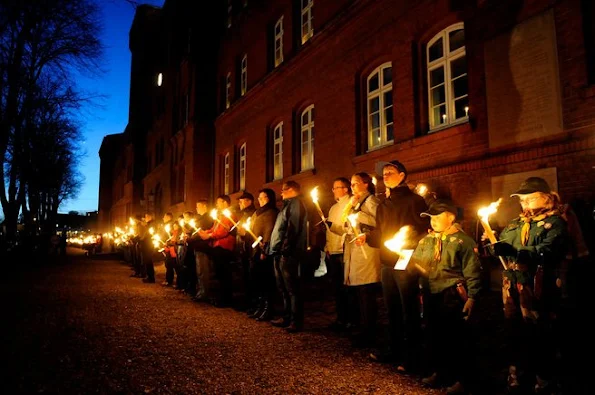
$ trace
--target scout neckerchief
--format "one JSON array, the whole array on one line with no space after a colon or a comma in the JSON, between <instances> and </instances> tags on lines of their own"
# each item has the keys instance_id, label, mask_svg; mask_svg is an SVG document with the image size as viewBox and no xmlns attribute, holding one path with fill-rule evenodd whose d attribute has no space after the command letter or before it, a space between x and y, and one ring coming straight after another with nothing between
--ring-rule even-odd
<instances>
[{"instance_id":1,"label":"scout neckerchief","mask_svg":"<svg viewBox=\"0 0 595 395\"><path fill-rule=\"evenodd\" d=\"M529 210L527 210L521 214L520 214L519 218L523 223L521 230L521 245L526 246L529 240L531 222L539 222L552 215L559 214L558 210L553 210L549 208L543 208L532 212Z\"/></svg>"},{"instance_id":2,"label":"scout neckerchief","mask_svg":"<svg viewBox=\"0 0 595 395\"><path fill-rule=\"evenodd\" d=\"M436 242L434 246L434 260L438 262L441 260L442 247L442 243L448 236L458 232L462 230L458 224L454 223L448 228L442 232L436 232L432 230L427 231L429 234L436 238Z\"/></svg>"}]
</instances>

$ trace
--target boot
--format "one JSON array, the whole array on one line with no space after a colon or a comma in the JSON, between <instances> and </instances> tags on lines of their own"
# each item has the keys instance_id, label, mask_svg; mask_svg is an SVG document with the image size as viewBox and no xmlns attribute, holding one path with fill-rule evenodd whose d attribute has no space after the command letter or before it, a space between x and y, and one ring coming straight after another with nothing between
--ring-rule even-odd
<instances>
[{"instance_id":1,"label":"boot","mask_svg":"<svg viewBox=\"0 0 595 395\"><path fill-rule=\"evenodd\" d=\"M249 314L248 313L248 318L252 318L255 319L259 317L262 313L264 309L264 298L260 297L258 300L258 306L254 311Z\"/></svg>"},{"instance_id":2,"label":"boot","mask_svg":"<svg viewBox=\"0 0 595 395\"><path fill-rule=\"evenodd\" d=\"M272 317L272 312L271 310L269 301L265 298L264 301L263 308L261 313L257 318L256 316L256 321L269 321Z\"/></svg>"}]
</instances>

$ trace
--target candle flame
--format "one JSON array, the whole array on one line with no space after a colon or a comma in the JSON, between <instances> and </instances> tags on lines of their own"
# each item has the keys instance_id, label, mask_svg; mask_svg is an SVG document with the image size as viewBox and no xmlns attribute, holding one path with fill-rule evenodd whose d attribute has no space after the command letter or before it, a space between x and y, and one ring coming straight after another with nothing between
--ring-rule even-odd
<instances>
[{"instance_id":1,"label":"candle flame","mask_svg":"<svg viewBox=\"0 0 595 395\"><path fill-rule=\"evenodd\" d=\"M171 228L170 224L166 224L165 227L166 232L169 233L170 233L171 229Z\"/></svg>"},{"instance_id":2,"label":"candle flame","mask_svg":"<svg viewBox=\"0 0 595 395\"><path fill-rule=\"evenodd\" d=\"M248 218L244 224L242 226L245 230L249 231L250 230L251 222L251 217L248 217Z\"/></svg>"},{"instance_id":3,"label":"candle flame","mask_svg":"<svg viewBox=\"0 0 595 395\"><path fill-rule=\"evenodd\" d=\"M178 221L180 226L183 227L184 227L185 223L185 221L183 218Z\"/></svg>"},{"instance_id":4,"label":"candle flame","mask_svg":"<svg viewBox=\"0 0 595 395\"><path fill-rule=\"evenodd\" d=\"M377 184L377 179L374 175L372 178L372 182L375 187Z\"/></svg>"},{"instance_id":5,"label":"candle flame","mask_svg":"<svg viewBox=\"0 0 595 395\"><path fill-rule=\"evenodd\" d=\"M416 189L417 194L423 197L428 193L428 188L425 184L421 183L419 185L418 183L415 189Z\"/></svg>"},{"instance_id":6,"label":"candle flame","mask_svg":"<svg viewBox=\"0 0 595 395\"><path fill-rule=\"evenodd\" d=\"M217 209L212 209L210 212L210 217L215 220L217 219Z\"/></svg>"},{"instance_id":7,"label":"candle flame","mask_svg":"<svg viewBox=\"0 0 595 395\"><path fill-rule=\"evenodd\" d=\"M149 232L152 236L155 232L153 227L152 227L149 228Z\"/></svg>"},{"instance_id":8,"label":"candle flame","mask_svg":"<svg viewBox=\"0 0 595 395\"><path fill-rule=\"evenodd\" d=\"M115 227L115 231L118 233L124 233L123 230L119 227Z\"/></svg>"},{"instance_id":9,"label":"candle flame","mask_svg":"<svg viewBox=\"0 0 595 395\"><path fill-rule=\"evenodd\" d=\"M222 212L225 217L230 218L231 218L231 214L232 215L230 210L226 208Z\"/></svg>"},{"instance_id":10,"label":"candle flame","mask_svg":"<svg viewBox=\"0 0 595 395\"><path fill-rule=\"evenodd\" d=\"M189 224L192 228L196 229L196 223L195 219L191 219L189 222Z\"/></svg>"},{"instance_id":11,"label":"candle flame","mask_svg":"<svg viewBox=\"0 0 595 395\"><path fill-rule=\"evenodd\" d=\"M132 227L133 226L135 225L135 221L131 216L129 219L129 223Z\"/></svg>"},{"instance_id":12,"label":"candle flame","mask_svg":"<svg viewBox=\"0 0 595 395\"><path fill-rule=\"evenodd\" d=\"M348 215L348 217L347 217L351 224L354 229L357 225L357 213L353 213L353 214Z\"/></svg>"},{"instance_id":13,"label":"candle flame","mask_svg":"<svg viewBox=\"0 0 595 395\"><path fill-rule=\"evenodd\" d=\"M408 226L403 226L395 234L390 240L385 241L384 245L391 251L398 253L402 251L407 239L410 227Z\"/></svg>"},{"instance_id":14,"label":"candle flame","mask_svg":"<svg viewBox=\"0 0 595 395\"><path fill-rule=\"evenodd\" d=\"M480 208L477 213L480 218L485 222L487 223L490 215L492 215L497 212L497 209L500 204L503 198L499 198L496 202L493 202L488 206Z\"/></svg>"},{"instance_id":15,"label":"candle flame","mask_svg":"<svg viewBox=\"0 0 595 395\"><path fill-rule=\"evenodd\" d=\"M318 185L311 190L310 195L314 203L318 203Z\"/></svg>"}]
</instances>

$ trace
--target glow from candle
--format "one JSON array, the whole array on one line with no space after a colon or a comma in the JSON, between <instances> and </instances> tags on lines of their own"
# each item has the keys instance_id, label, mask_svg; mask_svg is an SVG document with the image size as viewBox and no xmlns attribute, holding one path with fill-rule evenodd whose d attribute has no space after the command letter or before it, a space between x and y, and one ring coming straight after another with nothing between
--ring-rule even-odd
<instances>
[{"instance_id":1,"label":"glow from candle","mask_svg":"<svg viewBox=\"0 0 595 395\"><path fill-rule=\"evenodd\" d=\"M326 229L330 231L330 229L327 222L323 212L322 211L318 202L318 185L311 190L310 195L315 206L320 216L322 221L325 225Z\"/></svg>"},{"instance_id":2,"label":"glow from candle","mask_svg":"<svg viewBox=\"0 0 595 395\"><path fill-rule=\"evenodd\" d=\"M496 202L493 202L488 206L480 208L477 212L480 222L490 242L493 244L497 242L495 235L489 223L489 216L497 212L497 209L501 202L503 198L499 198ZM500 260L505 270L509 269L503 257L499 255L499 260Z\"/></svg>"}]
</instances>

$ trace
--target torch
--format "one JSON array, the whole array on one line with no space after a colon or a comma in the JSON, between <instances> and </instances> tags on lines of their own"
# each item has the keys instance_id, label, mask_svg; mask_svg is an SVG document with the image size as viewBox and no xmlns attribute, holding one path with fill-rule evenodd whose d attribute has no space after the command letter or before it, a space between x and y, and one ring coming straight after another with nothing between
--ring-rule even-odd
<instances>
[{"instance_id":1,"label":"torch","mask_svg":"<svg viewBox=\"0 0 595 395\"><path fill-rule=\"evenodd\" d=\"M202 229L196 227L196 222L194 218L192 218L188 223L195 231L191 234L193 235L200 231Z\"/></svg>"},{"instance_id":2,"label":"torch","mask_svg":"<svg viewBox=\"0 0 595 395\"><path fill-rule=\"evenodd\" d=\"M352 241L352 242L356 240L357 238L361 236L357 229L357 213L353 213L348 216L349 223L353 232L355 237ZM364 245L359 246L361 247L362 253L365 259L368 259L367 254L364 248Z\"/></svg>"},{"instance_id":3,"label":"torch","mask_svg":"<svg viewBox=\"0 0 595 395\"><path fill-rule=\"evenodd\" d=\"M245 223L241 226L256 240L251 244L252 248L255 248L259 243L262 249L265 246L261 243L262 237L263 236L258 236L258 237L254 234L250 228L251 226L251 218L249 217Z\"/></svg>"},{"instance_id":4,"label":"torch","mask_svg":"<svg viewBox=\"0 0 595 395\"><path fill-rule=\"evenodd\" d=\"M402 226L399 230L392 238L384 242L384 245L391 251L399 255L399 258L395 264L395 269L400 270L405 270L409 263L414 250L408 249L402 249L407 241L408 234L410 230L410 226ZM425 276L429 275L428 274L427 270L421 266L417 263L415 263L415 267Z\"/></svg>"},{"instance_id":5,"label":"torch","mask_svg":"<svg viewBox=\"0 0 595 395\"><path fill-rule=\"evenodd\" d=\"M310 195L315 206L320 216L323 223L324 223L327 230L330 231L330 229L327 222L323 212L322 211L318 202L318 189L317 191L318 185L311 190Z\"/></svg>"},{"instance_id":6,"label":"torch","mask_svg":"<svg viewBox=\"0 0 595 395\"><path fill-rule=\"evenodd\" d=\"M232 231L235 227L236 228L238 224L233 218L230 210L226 208L222 211L223 215L229 219L233 224L233 227L228 231Z\"/></svg>"},{"instance_id":7,"label":"torch","mask_svg":"<svg viewBox=\"0 0 595 395\"><path fill-rule=\"evenodd\" d=\"M229 228L218 219L217 213L217 209L213 209L210 211L210 215L212 219L221 225L227 230L229 231Z\"/></svg>"},{"instance_id":8,"label":"torch","mask_svg":"<svg viewBox=\"0 0 595 395\"><path fill-rule=\"evenodd\" d=\"M477 213L481 224L489 240L492 244L497 243L495 235L489 223L489 216L496 213L498 207L502 200L500 197L496 202L492 202L489 206L480 208ZM505 270L509 269L508 268L503 257L499 255L499 258Z\"/></svg>"}]
</instances>

